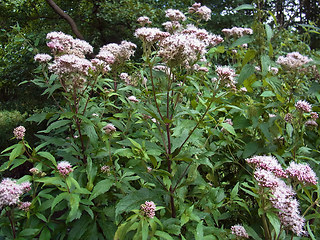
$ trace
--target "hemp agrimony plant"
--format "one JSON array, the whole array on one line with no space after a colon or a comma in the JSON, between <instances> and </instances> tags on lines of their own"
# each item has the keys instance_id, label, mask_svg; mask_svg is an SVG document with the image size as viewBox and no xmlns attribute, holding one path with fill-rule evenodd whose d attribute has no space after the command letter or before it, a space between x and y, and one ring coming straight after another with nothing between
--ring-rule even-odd
<instances>
[{"instance_id":1,"label":"hemp agrimony plant","mask_svg":"<svg viewBox=\"0 0 320 240\"><path fill-rule=\"evenodd\" d=\"M320 87L318 82L310 83L309 76L318 71L317 61L293 50L284 57L271 40L278 27L255 21L253 29L248 26L223 29L224 39L201 28L202 22L210 19L212 10L195 2L186 13L173 9L165 10L166 21L162 29L154 27L147 15L137 19L141 26L132 34L142 41L142 60L136 63L130 60L137 46L127 41L103 46L94 57L92 45L61 32L52 32L46 35L51 54L39 54L34 57L40 64L36 71L38 77L32 81L42 88L52 103L48 110L32 115L27 121L47 124L47 128L38 132L39 145L31 147L25 139L28 130L21 126L14 129L14 139L17 143L3 151L1 156L7 159L0 168L4 173L28 162L31 166L28 174L18 180L3 179L0 186L1 226L0 235L10 239L176 239L291 239L295 236L302 238L319 234L318 157L318 95L310 86ZM238 8L256 11L254 6L243 5ZM254 43L265 41L261 46ZM22 186L28 186L27 192Z\"/></svg>"}]
</instances>

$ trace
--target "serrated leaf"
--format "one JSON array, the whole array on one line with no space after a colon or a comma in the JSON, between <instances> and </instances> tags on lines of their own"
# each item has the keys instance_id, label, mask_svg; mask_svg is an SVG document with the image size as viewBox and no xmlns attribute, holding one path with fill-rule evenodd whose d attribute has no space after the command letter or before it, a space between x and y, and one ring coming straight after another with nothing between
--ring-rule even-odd
<instances>
[{"instance_id":1,"label":"serrated leaf","mask_svg":"<svg viewBox=\"0 0 320 240\"><path fill-rule=\"evenodd\" d=\"M237 81L238 81L238 84L241 84L252 75L254 74L255 70L254 66L250 65L251 64L246 64L241 70L239 77Z\"/></svg>"},{"instance_id":2,"label":"serrated leaf","mask_svg":"<svg viewBox=\"0 0 320 240\"><path fill-rule=\"evenodd\" d=\"M271 91L265 91L259 96L264 97L273 97L277 95Z\"/></svg>"},{"instance_id":3,"label":"serrated leaf","mask_svg":"<svg viewBox=\"0 0 320 240\"><path fill-rule=\"evenodd\" d=\"M155 203L157 199L160 199L164 192L163 190L153 190L142 188L144 189L136 190L138 191L133 191L119 201L119 202L116 206L116 217L120 215L120 214L124 212L128 212L134 209L139 209L141 204L147 201L153 200Z\"/></svg>"},{"instance_id":4,"label":"serrated leaf","mask_svg":"<svg viewBox=\"0 0 320 240\"><path fill-rule=\"evenodd\" d=\"M98 196L102 194L103 194L109 190L113 183L112 181L108 179L103 179L105 180L102 180L95 185L93 189L92 194L89 199L90 201L94 199Z\"/></svg>"},{"instance_id":5,"label":"serrated leaf","mask_svg":"<svg viewBox=\"0 0 320 240\"><path fill-rule=\"evenodd\" d=\"M70 194L69 199L69 205L71 209L69 214L67 218L67 222L71 222L72 221L76 218L78 217L78 212L80 200L80 196L77 194Z\"/></svg>"},{"instance_id":6,"label":"serrated leaf","mask_svg":"<svg viewBox=\"0 0 320 240\"><path fill-rule=\"evenodd\" d=\"M196 240L202 240L204 236L203 233L203 221L200 221L197 226L196 228L195 237Z\"/></svg>"},{"instance_id":7,"label":"serrated leaf","mask_svg":"<svg viewBox=\"0 0 320 240\"><path fill-rule=\"evenodd\" d=\"M19 237L28 237L35 236L39 231L39 229L27 228L25 229L24 229L20 232Z\"/></svg>"},{"instance_id":8,"label":"serrated leaf","mask_svg":"<svg viewBox=\"0 0 320 240\"><path fill-rule=\"evenodd\" d=\"M243 35L245 36L241 37L231 44L230 48L233 48L240 45L251 43L254 39L253 37L248 35Z\"/></svg>"},{"instance_id":9,"label":"serrated leaf","mask_svg":"<svg viewBox=\"0 0 320 240\"><path fill-rule=\"evenodd\" d=\"M45 130L39 132L48 133L53 130L61 127L66 126L72 122L69 120L60 120L55 122L54 122L48 126L49 127Z\"/></svg>"},{"instance_id":10,"label":"serrated leaf","mask_svg":"<svg viewBox=\"0 0 320 240\"><path fill-rule=\"evenodd\" d=\"M14 148L10 154L9 160L11 164L12 161L23 153L24 146L21 142L21 144L17 144L15 148Z\"/></svg>"},{"instance_id":11,"label":"serrated leaf","mask_svg":"<svg viewBox=\"0 0 320 240\"><path fill-rule=\"evenodd\" d=\"M281 226L280 220L279 219L277 215L273 213L268 212L267 214L266 212L267 217L272 225L276 233L276 236L278 236L280 232Z\"/></svg>"},{"instance_id":12,"label":"serrated leaf","mask_svg":"<svg viewBox=\"0 0 320 240\"><path fill-rule=\"evenodd\" d=\"M271 25L265 24L266 35L267 37L267 41L270 42L272 37L273 37L273 32L271 27L269 26Z\"/></svg>"},{"instance_id":13,"label":"serrated leaf","mask_svg":"<svg viewBox=\"0 0 320 240\"><path fill-rule=\"evenodd\" d=\"M51 239L51 235L50 230L46 227L44 227L41 232L39 239L40 240L46 240Z\"/></svg>"},{"instance_id":14,"label":"serrated leaf","mask_svg":"<svg viewBox=\"0 0 320 240\"><path fill-rule=\"evenodd\" d=\"M157 230L155 233L156 236L163 238L167 240L174 240L168 233L161 231Z\"/></svg>"},{"instance_id":15,"label":"serrated leaf","mask_svg":"<svg viewBox=\"0 0 320 240\"><path fill-rule=\"evenodd\" d=\"M51 153L47 152L38 152L37 154L51 161L56 168L57 164L55 158Z\"/></svg>"},{"instance_id":16,"label":"serrated leaf","mask_svg":"<svg viewBox=\"0 0 320 240\"><path fill-rule=\"evenodd\" d=\"M69 194L70 193L65 192L61 193L56 197L54 199L51 206L51 210L53 210L55 206L59 203L64 199L68 200L69 198Z\"/></svg>"},{"instance_id":17,"label":"serrated leaf","mask_svg":"<svg viewBox=\"0 0 320 240\"><path fill-rule=\"evenodd\" d=\"M234 135L236 135L236 133L233 127L233 126L228 123L222 123L220 124L223 128L224 129L230 133Z\"/></svg>"}]
</instances>

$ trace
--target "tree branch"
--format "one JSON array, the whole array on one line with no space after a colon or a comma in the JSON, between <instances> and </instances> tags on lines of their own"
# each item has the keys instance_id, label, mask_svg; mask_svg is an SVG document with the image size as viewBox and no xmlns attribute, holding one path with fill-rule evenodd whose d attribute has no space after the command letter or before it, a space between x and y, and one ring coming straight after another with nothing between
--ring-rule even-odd
<instances>
[{"instance_id":1,"label":"tree branch","mask_svg":"<svg viewBox=\"0 0 320 240\"><path fill-rule=\"evenodd\" d=\"M78 29L76 24L72 18L67 14L52 0L46 0L47 2L54 11L68 22L71 27L71 28L73 32L76 36L78 38L84 40L84 38L83 36Z\"/></svg>"}]
</instances>

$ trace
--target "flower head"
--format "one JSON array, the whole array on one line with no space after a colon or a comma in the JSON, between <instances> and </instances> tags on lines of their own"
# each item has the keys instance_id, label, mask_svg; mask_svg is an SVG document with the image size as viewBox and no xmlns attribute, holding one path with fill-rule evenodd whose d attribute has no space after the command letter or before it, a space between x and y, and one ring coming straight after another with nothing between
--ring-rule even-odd
<instances>
[{"instance_id":1,"label":"flower head","mask_svg":"<svg viewBox=\"0 0 320 240\"><path fill-rule=\"evenodd\" d=\"M302 100L298 100L300 101L296 102L295 106L298 111L299 109L299 111L307 113L311 111L312 107L311 104L306 101Z\"/></svg>"},{"instance_id":2,"label":"flower head","mask_svg":"<svg viewBox=\"0 0 320 240\"><path fill-rule=\"evenodd\" d=\"M291 187L285 184L284 180L279 179L279 182L277 187L271 189L271 195L270 200L274 208L278 209L278 216L283 226L291 231L298 236L302 236L307 232L303 229L305 224L305 219L300 215L299 210L299 203L294 196L295 196L295 193Z\"/></svg>"},{"instance_id":3,"label":"flower head","mask_svg":"<svg viewBox=\"0 0 320 240\"><path fill-rule=\"evenodd\" d=\"M291 123L293 119L293 115L291 113L287 113L284 118L285 121L289 123Z\"/></svg>"},{"instance_id":4,"label":"flower head","mask_svg":"<svg viewBox=\"0 0 320 240\"><path fill-rule=\"evenodd\" d=\"M146 217L152 218L156 215L155 214L156 207L153 201L147 201L143 204L141 204L141 208L143 215L148 216Z\"/></svg>"},{"instance_id":5,"label":"flower head","mask_svg":"<svg viewBox=\"0 0 320 240\"><path fill-rule=\"evenodd\" d=\"M194 3L190 8L189 6L189 11L187 12L191 13L195 13L199 15L201 19L205 20L206 21L207 21L211 19L211 14L212 12L210 8L209 10L209 8L205 6L201 6L201 3Z\"/></svg>"},{"instance_id":6,"label":"flower head","mask_svg":"<svg viewBox=\"0 0 320 240\"><path fill-rule=\"evenodd\" d=\"M57 167L59 172L62 176L66 176L70 174L72 171L73 173L73 170L71 164L67 161L62 161L58 163Z\"/></svg>"},{"instance_id":7,"label":"flower head","mask_svg":"<svg viewBox=\"0 0 320 240\"><path fill-rule=\"evenodd\" d=\"M312 185L316 185L318 179L315 173L308 164L298 164L294 162L291 162L289 166L286 170L287 175L292 178L296 180L304 185L310 184Z\"/></svg>"},{"instance_id":8,"label":"flower head","mask_svg":"<svg viewBox=\"0 0 320 240\"><path fill-rule=\"evenodd\" d=\"M145 16L142 16L137 19L137 20L141 26L145 26L147 24L151 24L152 23L149 18Z\"/></svg>"},{"instance_id":9,"label":"flower head","mask_svg":"<svg viewBox=\"0 0 320 240\"><path fill-rule=\"evenodd\" d=\"M130 101L134 103L136 103L140 101L134 96L129 96L128 99Z\"/></svg>"},{"instance_id":10,"label":"flower head","mask_svg":"<svg viewBox=\"0 0 320 240\"><path fill-rule=\"evenodd\" d=\"M42 63L47 62L48 62L53 58L49 55L47 54L37 54L36 56L35 54L34 60Z\"/></svg>"},{"instance_id":11,"label":"flower head","mask_svg":"<svg viewBox=\"0 0 320 240\"><path fill-rule=\"evenodd\" d=\"M244 238L249 238L249 236L244 227L238 224L231 227L231 233L237 236L237 237Z\"/></svg>"},{"instance_id":12,"label":"flower head","mask_svg":"<svg viewBox=\"0 0 320 240\"><path fill-rule=\"evenodd\" d=\"M20 127L16 127L13 131L13 133L16 139L23 139L25 135L26 130L24 126L18 126Z\"/></svg>"},{"instance_id":13,"label":"flower head","mask_svg":"<svg viewBox=\"0 0 320 240\"><path fill-rule=\"evenodd\" d=\"M297 52L287 53L286 57L282 56L279 57L277 61L278 65L279 64L286 69L290 70L294 70L299 68L305 64L313 60L309 58L305 56L304 56Z\"/></svg>"},{"instance_id":14,"label":"flower head","mask_svg":"<svg viewBox=\"0 0 320 240\"><path fill-rule=\"evenodd\" d=\"M19 210L20 209L27 212L28 211L30 210L31 202L21 202L19 206Z\"/></svg>"},{"instance_id":15,"label":"flower head","mask_svg":"<svg viewBox=\"0 0 320 240\"><path fill-rule=\"evenodd\" d=\"M107 124L104 128L103 126L103 130L105 131L105 133L109 135L115 132L116 131L116 127L112 124L108 123L110 124Z\"/></svg>"},{"instance_id":16,"label":"flower head","mask_svg":"<svg viewBox=\"0 0 320 240\"><path fill-rule=\"evenodd\" d=\"M185 21L186 19L185 15L180 11L178 10L173 9L169 9L167 10L166 11L166 17L167 17L172 21Z\"/></svg>"},{"instance_id":17,"label":"flower head","mask_svg":"<svg viewBox=\"0 0 320 240\"><path fill-rule=\"evenodd\" d=\"M30 189L30 182L28 185L27 183L21 184L17 184L15 180L12 180L8 178L6 178L1 181L0 186L0 209L5 206L9 206L18 204L20 201L19 199L21 195Z\"/></svg>"},{"instance_id":18,"label":"flower head","mask_svg":"<svg viewBox=\"0 0 320 240\"><path fill-rule=\"evenodd\" d=\"M100 167L102 168L100 169L102 173L109 173L110 171L110 166L104 165Z\"/></svg>"},{"instance_id":19,"label":"flower head","mask_svg":"<svg viewBox=\"0 0 320 240\"><path fill-rule=\"evenodd\" d=\"M252 165L256 168L264 169L273 173L277 176L280 177L286 177L286 173L284 171L276 158L272 156L254 156L250 158L247 158L246 160L247 162Z\"/></svg>"},{"instance_id":20,"label":"flower head","mask_svg":"<svg viewBox=\"0 0 320 240\"><path fill-rule=\"evenodd\" d=\"M241 37L245 35L249 35L253 34L253 30L250 28L232 27L234 28L228 29L223 29L222 31L225 35L225 36L229 37L233 37L237 38Z\"/></svg>"}]
</instances>

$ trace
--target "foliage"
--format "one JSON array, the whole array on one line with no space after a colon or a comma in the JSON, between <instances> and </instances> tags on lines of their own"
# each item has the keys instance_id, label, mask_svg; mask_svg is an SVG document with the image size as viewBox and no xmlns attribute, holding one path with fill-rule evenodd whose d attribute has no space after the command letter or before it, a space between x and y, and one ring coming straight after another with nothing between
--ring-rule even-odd
<instances>
[{"instance_id":1,"label":"foliage","mask_svg":"<svg viewBox=\"0 0 320 240\"><path fill-rule=\"evenodd\" d=\"M314 52L311 59L291 69L278 59L290 52L299 51L310 56L311 52L305 44L277 43L277 36L284 34L277 27L260 21L267 13L251 5L242 5L238 10L254 11L253 34L228 35L222 45L220 36L212 35L198 28L201 24L199 15L189 13L187 22L181 22L181 29L153 34L154 29L147 30L150 38L144 38L145 31L135 33L142 41L143 55L140 61L128 61L134 45L127 42L103 46L91 62L85 58L85 53L90 53L90 46L61 33L52 33L48 35L54 60L50 63L43 60L36 70L37 77L32 82L42 89L56 106L48 111L39 112L29 117L28 121L47 125L36 135L41 141L36 145L29 144L23 136L30 133L19 128L14 131L17 143L2 151L2 157L6 159L0 168L2 172L12 170L27 162L32 164L31 172L18 180L17 185L29 180L32 186L29 192L20 195L21 200L31 202L27 209L21 210L21 205L12 204L5 205L1 202L0 234L8 239L146 239L236 239L230 228L237 224L242 224L251 239L289 239L296 235L303 239L306 232L312 240L319 235L319 183L306 185L291 177L283 178L282 182L292 187L296 195L290 198L299 200L301 217L305 219L304 233L284 223L272 199L274 188L265 186L257 180L255 167L247 163L252 156L274 156L283 172L292 163L308 163L319 176L319 132L316 114L319 110L319 53ZM296 103L305 100L303 109ZM197 27L186 27L192 21ZM157 205L154 210L150 201ZM147 204L151 213L145 211ZM304 58L296 53L297 59Z\"/></svg>"}]
</instances>

